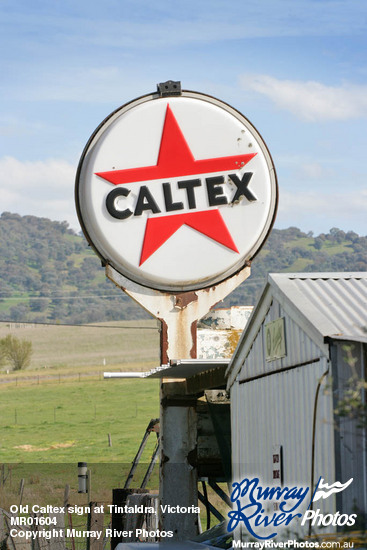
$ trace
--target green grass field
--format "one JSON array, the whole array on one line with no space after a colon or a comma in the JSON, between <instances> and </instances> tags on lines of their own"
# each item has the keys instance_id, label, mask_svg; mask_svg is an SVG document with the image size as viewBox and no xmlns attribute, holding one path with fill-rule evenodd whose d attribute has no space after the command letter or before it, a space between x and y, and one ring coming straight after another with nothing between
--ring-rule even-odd
<instances>
[{"instance_id":1,"label":"green grass field","mask_svg":"<svg viewBox=\"0 0 367 550\"><path fill-rule=\"evenodd\" d=\"M18 495L20 479L25 478L24 503L60 504L66 483L70 485L73 502L86 504L86 496L77 494L77 461L86 461L92 471L92 498L101 501L111 501L111 488L122 487L150 419L159 417L159 385L157 381L141 380L88 380L79 382L43 383L36 385L0 385L0 446L0 463L5 464L5 472L10 466L11 474L0 493L0 506L5 508L19 499ZM149 461L156 441L156 437L153 433L149 438L142 460L142 465L135 478L138 486ZM157 470L151 482L151 487L157 487ZM113 445L109 446L108 433Z\"/></svg>"},{"instance_id":2,"label":"green grass field","mask_svg":"<svg viewBox=\"0 0 367 550\"><path fill-rule=\"evenodd\" d=\"M157 381L140 379L136 380L115 380L89 380L78 382L49 383L36 385L1 385L0 418L1 444L0 449L0 462L68 462L83 461L120 462L131 461L138 444L150 419L159 416L159 387ZM112 447L108 447L108 434L112 436Z\"/></svg>"},{"instance_id":3,"label":"green grass field","mask_svg":"<svg viewBox=\"0 0 367 550\"><path fill-rule=\"evenodd\" d=\"M159 346L157 325L153 320L104 324L108 328L49 326L4 324L0 325L0 339L9 334L32 341L33 351L31 366L24 371L6 373L7 365L0 371L0 464L9 475L2 489L0 480L0 508L19 501L19 485L21 478L25 480L23 503L34 502L60 504L66 484L70 485L73 502L86 504L86 496L77 494L77 462L86 461L92 471L92 499L110 502L112 487L122 487L150 419L159 417L159 382L155 380L117 379L103 380L103 370L147 370L158 365ZM137 486L154 449L156 437L153 433L149 438L142 460L142 469L136 473ZM157 486L157 472L152 479L152 486ZM109 434L112 443L109 447Z\"/></svg>"}]
</instances>

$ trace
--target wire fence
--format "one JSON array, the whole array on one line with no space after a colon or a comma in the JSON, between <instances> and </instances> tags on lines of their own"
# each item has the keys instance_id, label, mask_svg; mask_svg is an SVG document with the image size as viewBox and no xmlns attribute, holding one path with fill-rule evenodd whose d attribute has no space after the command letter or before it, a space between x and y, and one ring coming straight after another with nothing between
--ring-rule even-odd
<instances>
[{"instance_id":1,"label":"wire fence","mask_svg":"<svg viewBox=\"0 0 367 550\"><path fill-rule=\"evenodd\" d=\"M16 386L25 385L37 385L49 383L55 384L56 383L75 382L103 380L103 371L98 371L96 372L77 372L62 374L51 374L43 375L45 374L31 376L25 375L21 375L17 376L12 373L0 375L0 384L11 384Z\"/></svg>"},{"instance_id":2,"label":"wire fence","mask_svg":"<svg viewBox=\"0 0 367 550\"><path fill-rule=\"evenodd\" d=\"M62 405L50 406L45 406L40 403L36 410L21 406L13 407L8 407L2 411L0 418L0 426L3 427L11 425L26 426L32 426L62 423L73 425L78 425L88 423L108 421L116 421L116 416L114 412L106 412L105 407L102 411L95 403L81 409L78 414L77 420L73 411L69 411L67 407ZM134 419L139 417L139 408L138 400L129 404L128 408L124 407L123 412L124 420Z\"/></svg>"}]
</instances>

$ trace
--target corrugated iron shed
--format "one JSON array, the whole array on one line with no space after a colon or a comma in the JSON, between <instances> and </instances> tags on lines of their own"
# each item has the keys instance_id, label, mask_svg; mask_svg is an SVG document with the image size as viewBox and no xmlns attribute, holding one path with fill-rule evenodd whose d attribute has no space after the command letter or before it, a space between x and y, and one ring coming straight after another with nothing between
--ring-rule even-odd
<instances>
[{"instance_id":1,"label":"corrugated iron shed","mask_svg":"<svg viewBox=\"0 0 367 550\"><path fill-rule=\"evenodd\" d=\"M365 381L367 340L367 272L353 273L299 273L271 274L244 331L226 372L227 388L231 394L232 470L235 480L254 475L269 484L283 477L285 484L294 483L314 489L316 480L322 478L330 482L354 480L352 488L320 503L321 514L356 513L363 527L365 522L367 501L366 482L366 430L362 429L357 407L354 415L344 417L337 412L338 401L349 395L351 375ZM365 404L365 394L358 390L361 402ZM311 528L317 531L319 526L308 526L309 534ZM281 463L280 469L274 469L274 463ZM245 539L245 531L236 535ZM274 449L279 453L274 462Z\"/></svg>"},{"instance_id":2,"label":"corrugated iron shed","mask_svg":"<svg viewBox=\"0 0 367 550\"><path fill-rule=\"evenodd\" d=\"M237 356L241 348L242 361L249 351L260 321L258 312L270 305L272 297L293 310L293 318L298 318L300 325L304 327L312 339L322 345L327 339L355 341L367 343L367 272L343 272L341 273L293 273L269 274L268 279L260 299L251 316L228 368L229 385L232 383L240 366Z\"/></svg>"}]
</instances>

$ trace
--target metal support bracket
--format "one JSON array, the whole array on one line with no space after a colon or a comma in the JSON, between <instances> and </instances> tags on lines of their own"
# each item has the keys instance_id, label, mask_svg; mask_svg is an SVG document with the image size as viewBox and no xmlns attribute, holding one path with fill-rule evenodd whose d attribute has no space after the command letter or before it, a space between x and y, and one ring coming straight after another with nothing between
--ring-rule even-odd
<instances>
[{"instance_id":1,"label":"metal support bracket","mask_svg":"<svg viewBox=\"0 0 367 550\"><path fill-rule=\"evenodd\" d=\"M204 316L215 305L221 301L249 276L251 272L249 265L223 282L209 288L182 293L172 294L144 287L128 279L115 270L112 266L106 265L106 276L148 312L161 321L161 364L166 364L175 359L188 359L196 357L196 322Z\"/></svg>"},{"instance_id":2,"label":"metal support bracket","mask_svg":"<svg viewBox=\"0 0 367 550\"><path fill-rule=\"evenodd\" d=\"M144 287L126 278L111 266L106 265L106 276L147 311L161 321L161 364L167 364L170 360L196 358L196 332L197 322L216 304L221 301L250 275L250 265L246 265L242 270L215 286L198 290L179 293L169 293ZM161 458L160 463L160 504L175 506L196 506L199 497L197 485L198 477L197 467L191 465L190 457L197 447L197 414L195 404L195 399L191 402L190 396L186 394L186 385L180 387L180 391L176 386L181 382L162 379L160 401ZM166 512L161 511L159 521L162 529L173 532L173 540L186 540L198 534L198 520L195 514L180 515ZM176 398L182 389L186 401L181 402Z\"/></svg>"},{"instance_id":3,"label":"metal support bracket","mask_svg":"<svg viewBox=\"0 0 367 550\"><path fill-rule=\"evenodd\" d=\"M180 81L176 81L168 80L168 81L161 83L157 84L157 90L159 94L160 97L176 96L180 96L182 94L181 87L181 83Z\"/></svg>"}]
</instances>

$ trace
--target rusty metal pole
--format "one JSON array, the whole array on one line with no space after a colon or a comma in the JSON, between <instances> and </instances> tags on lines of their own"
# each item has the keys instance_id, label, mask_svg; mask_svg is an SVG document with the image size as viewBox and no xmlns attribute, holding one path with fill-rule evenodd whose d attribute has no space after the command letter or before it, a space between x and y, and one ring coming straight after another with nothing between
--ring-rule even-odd
<instances>
[{"instance_id":1,"label":"rusty metal pole","mask_svg":"<svg viewBox=\"0 0 367 550\"><path fill-rule=\"evenodd\" d=\"M186 540L198 534L198 516L194 513L177 513L177 507L190 507L198 505L197 480L197 472L194 458L197 441L196 397L187 395L185 381L163 379L160 392L160 428L161 448L160 471L160 529L167 531L173 531L174 535L170 540ZM196 358L196 323L216 304L221 301L250 275L249 264L236 274L216 286L205 289L188 292L172 294L144 287L128 279L107 264L105 275L147 311L161 321L161 364L167 364L170 360Z\"/></svg>"}]
</instances>

